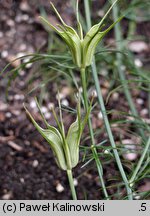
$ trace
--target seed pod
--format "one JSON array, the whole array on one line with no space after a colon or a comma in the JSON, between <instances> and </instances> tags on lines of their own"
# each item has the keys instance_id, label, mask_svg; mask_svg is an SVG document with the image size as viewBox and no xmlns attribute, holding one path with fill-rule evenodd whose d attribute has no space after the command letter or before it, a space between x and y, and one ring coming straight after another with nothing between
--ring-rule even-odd
<instances>
[{"instance_id":1,"label":"seed pod","mask_svg":"<svg viewBox=\"0 0 150 216\"><path fill-rule=\"evenodd\" d=\"M99 31L103 28L103 23L110 11L114 5L118 0L116 0L111 6L104 16L100 22L92 27L91 28L87 33L83 39L83 31L80 21L79 23L78 4L78 0L77 3L77 20L79 36L77 33L74 29L66 24L55 7L51 2L51 4L62 25L56 25L59 27L57 28L50 23L44 18L40 17L44 23L48 24L52 29L60 35L60 36L65 42L69 48L70 51L72 55L73 62L80 68L85 68L90 65L92 64L92 60L95 52L95 50L98 44L109 31L113 28L116 23L120 21L123 17L120 18L104 31Z\"/></svg>"},{"instance_id":2,"label":"seed pod","mask_svg":"<svg viewBox=\"0 0 150 216\"><path fill-rule=\"evenodd\" d=\"M58 125L58 129L48 124L45 119L43 114L37 101L36 102L39 110L41 114L43 120L47 128L45 129L41 128L36 122L28 110L25 108L27 114L30 118L35 127L46 141L49 143L52 150L55 156L56 161L58 166L63 170L71 169L77 165L79 160L79 146L82 133L86 123L91 110L91 106L90 106L88 111L82 121L80 109L80 101L78 101L77 112L77 117L75 122L70 125L66 138L64 133L63 126L63 122L59 123L57 118L56 113L54 113L56 121ZM63 127L61 127L62 124Z\"/></svg>"}]
</instances>

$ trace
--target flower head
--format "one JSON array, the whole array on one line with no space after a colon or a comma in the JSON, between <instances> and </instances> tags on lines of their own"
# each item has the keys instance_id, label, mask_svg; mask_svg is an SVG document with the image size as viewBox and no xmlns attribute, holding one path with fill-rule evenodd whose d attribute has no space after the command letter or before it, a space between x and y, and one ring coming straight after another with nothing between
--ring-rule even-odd
<instances>
[{"instance_id":1,"label":"flower head","mask_svg":"<svg viewBox=\"0 0 150 216\"><path fill-rule=\"evenodd\" d=\"M105 19L114 5L118 0L116 0L109 9L100 22L92 27L87 33L83 39L83 31L80 21L79 23L78 8L78 0L77 3L77 14L78 34L72 27L67 25L63 20L59 13L55 7L51 2L51 4L56 14L60 20L61 21L61 25L58 24L56 28L54 25L53 25L43 17L40 17L42 21L50 26L54 31L60 35L60 36L65 42L69 48L74 62L79 68L85 68L90 65L91 65L94 53L96 48L98 44L103 38L114 26L114 25L122 19L122 17L121 17L109 27L103 31L102 32L103 25L104 27L103 23Z\"/></svg>"},{"instance_id":2,"label":"flower head","mask_svg":"<svg viewBox=\"0 0 150 216\"><path fill-rule=\"evenodd\" d=\"M49 143L52 150L55 156L56 161L58 166L63 170L69 170L76 166L78 164L79 158L79 146L82 133L86 123L91 110L91 105L87 113L83 119L81 118L80 105L80 101L78 101L77 110L77 116L75 121L71 124L67 133L67 135L65 135L63 122L62 123L62 118L61 107L59 107L60 109L60 121L59 121L55 112L54 109L52 109L54 117L56 121L58 128L58 129L51 125L49 125L45 119L43 114L37 101L36 99L37 106L41 114L43 120L46 126L46 129L44 129L38 125L30 113L25 107L26 112L35 127L46 141Z\"/></svg>"}]
</instances>

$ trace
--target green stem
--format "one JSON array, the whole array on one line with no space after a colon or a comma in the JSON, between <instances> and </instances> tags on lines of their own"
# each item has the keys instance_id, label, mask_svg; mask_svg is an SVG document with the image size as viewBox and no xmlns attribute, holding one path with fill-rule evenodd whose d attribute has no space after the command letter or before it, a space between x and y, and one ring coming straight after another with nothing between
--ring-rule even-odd
<instances>
[{"instance_id":1,"label":"green stem","mask_svg":"<svg viewBox=\"0 0 150 216\"><path fill-rule=\"evenodd\" d=\"M138 175L139 170L141 167L147 152L150 146L150 136L147 142L143 152L141 156L140 160L139 160L137 165L129 182L132 184L136 179L137 177L137 173Z\"/></svg>"},{"instance_id":2,"label":"green stem","mask_svg":"<svg viewBox=\"0 0 150 216\"><path fill-rule=\"evenodd\" d=\"M73 179L72 170L67 170L67 173L70 187L72 195L73 200L77 200L76 190L75 189Z\"/></svg>"},{"instance_id":3,"label":"green stem","mask_svg":"<svg viewBox=\"0 0 150 216\"><path fill-rule=\"evenodd\" d=\"M91 140L92 143L91 148L96 164L98 172L102 187L103 192L107 200L109 199L107 191L105 185L103 177L101 170L101 163L99 159L95 144L94 136L93 131L92 125L90 117L88 119L88 124ZM85 71L86 73L85 68L81 68L81 79L83 91L83 95L84 103L86 111L88 111L89 106L87 93L86 80Z\"/></svg>"},{"instance_id":4,"label":"green stem","mask_svg":"<svg viewBox=\"0 0 150 216\"><path fill-rule=\"evenodd\" d=\"M98 97L98 101L103 115L103 120L104 118L105 125L109 138L111 145L113 149L114 154L118 167L127 190L128 199L132 200L132 191L130 187L129 188L128 180L124 171L116 146L110 126L107 115L101 90L101 86L100 86L98 77L97 72L95 61L95 58L93 58L92 71L93 76L95 85L96 87ZM89 5L89 1L87 0L84 1L85 5L85 8L89 8L86 11L87 16L91 17L90 14ZM86 19L86 20L88 27L91 27L91 19Z\"/></svg>"},{"instance_id":5,"label":"green stem","mask_svg":"<svg viewBox=\"0 0 150 216\"><path fill-rule=\"evenodd\" d=\"M86 20L88 31L90 29L92 24L91 23L91 17L90 19L91 15L90 17L90 11L89 4L88 0L84 0L85 12L86 12L85 16L86 14Z\"/></svg>"},{"instance_id":6,"label":"green stem","mask_svg":"<svg viewBox=\"0 0 150 216\"><path fill-rule=\"evenodd\" d=\"M150 91L148 93L148 108L149 118L150 116ZM149 82L148 87L150 89L150 84Z\"/></svg>"},{"instance_id":7,"label":"green stem","mask_svg":"<svg viewBox=\"0 0 150 216\"><path fill-rule=\"evenodd\" d=\"M101 88L98 77L97 72L96 66L95 63L95 59L93 59L92 70L92 72L96 89L98 97L98 101L100 106L104 121L107 132L111 145L112 146L115 158L120 172L123 180L126 187L127 192L129 201L130 200L132 200L132 191L130 187L129 188L128 180L125 173L119 156L113 136L109 122L106 111L102 94Z\"/></svg>"},{"instance_id":8,"label":"green stem","mask_svg":"<svg viewBox=\"0 0 150 216\"><path fill-rule=\"evenodd\" d=\"M137 123L141 122L137 119L139 118L138 113L133 101L131 93L130 93L128 84L126 78L124 68L122 67L123 63L122 54L118 53L116 54L117 60L117 69L120 79L121 82L123 87L124 93L129 105L132 115L138 118L135 120L135 124L137 121ZM117 42L116 46L118 51L123 51L124 47L122 40L121 28L120 23L117 23L114 28L115 30L115 37ZM115 5L112 10L113 10L113 17L114 21L118 19L118 5ZM144 131L140 128L138 128L140 134L145 141L145 136ZM114 2L114 0L111 1Z\"/></svg>"}]
</instances>

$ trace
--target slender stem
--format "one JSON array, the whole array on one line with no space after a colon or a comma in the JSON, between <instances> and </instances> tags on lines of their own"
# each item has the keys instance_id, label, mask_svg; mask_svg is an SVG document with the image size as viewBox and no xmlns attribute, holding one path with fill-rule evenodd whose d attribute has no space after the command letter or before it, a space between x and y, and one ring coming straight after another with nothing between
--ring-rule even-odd
<instances>
[{"instance_id":1,"label":"slender stem","mask_svg":"<svg viewBox=\"0 0 150 216\"><path fill-rule=\"evenodd\" d=\"M119 156L114 139L111 129L109 121L107 115L102 94L101 87L99 83L97 72L96 66L95 64L95 60L93 60L92 68L92 72L97 93L98 97L98 101L100 106L104 121L107 132L111 145L113 149L114 154L119 170L125 185L127 190L128 198L128 199L132 200L132 191L130 187L129 188L128 180L125 173Z\"/></svg>"},{"instance_id":2,"label":"slender stem","mask_svg":"<svg viewBox=\"0 0 150 216\"><path fill-rule=\"evenodd\" d=\"M85 13L86 17L86 21L88 30L90 29L92 24L91 25L91 20L90 16L91 18L90 14L89 1L90 0L84 0L84 4L86 15Z\"/></svg>"},{"instance_id":3,"label":"slender stem","mask_svg":"<svg viewBox=\"0 0 150 216\"><path fill-rule=\"evenodd\" d=\"M81 70L81 74L80 72L81 76L81 80L82 84L83 92L84 103L86 111L88 111L88 105L89 107L88 103L88 99L87 92L86 81L85 70L83 67ZM88 122L90 133L92 144L93 146L95 142L94 140L94 136L91 122L90 118L88 118Z\"/></svg>"},{"instance_id":4,"label":"slender stem","mask_svg":"<svg viewBox=\"0 0 150 216\"><path fill-rule=\"evenodd\" d=\"M95 147L95 143L93 131L92 125L90 117L88 119L88 123L89 129L91 140L92 143L91 148L96 164L98 172L102 187L103 192L107 200L109 199L107 191L105 185L103 177L101 170L101 163L99 159L97 151ZM87 89L86 84L85 68L82 68L81 71L81 78L83 90L83 93L84 103L86 111L88 111L89 104L88 103Z\"/></svg>"},{"instance_id":5,"label":"slender stem","mask_svg":"<svg viewBox=\"0 0 150 216\"><path fill-rule=\"evenodd\" d=\"M114 154L118 167L127 190L128 199L132 200L132 191L130 187L129 188L128 180L124 171L116 146L110 126L107 115L102 94L101 87L99 83L95 61L95 58L93 58L92 71L93 76L96 89L98 97L98 101L103 115L103 120L104 118L105 125L109 138L111 145L113 149ZM86 8L89 8L89 1L87 0L84 1ZM88 18L87 20L87 24L90 28L91 26L91 20L90 23ZM89 12L91 11L87 9L86 14L88 10L88 14L90 18L91 17Z\"/></svg>"},{"instance_id":6,"label":"slender stem","mask_svg":"<svg viewBox=\"0 0 150 216\"><path fill-rule=\"evenodd\" d=\"M67 173L70 187L72 195L73 200L77 200L76 190L75 189L73 179L72 170L67 170Z\"/></svg>"},{"instance_id":7,"label":"slender stem","mask_svg":"<svg viewBox=\"0 0 150 216\"><path fill-rule=\"evenodd\" d=\"M148 93L148 108L149 118L150 116L150 91ZM150 89L150 84L149 82L148 87Z\"/></svg>"},{"instance_id":8,"label":"slender stem","mask_svg":"<svg viewBox=\"0 0 150 216\"><path fill-rule=\"evenodd\" d=\"M139 160L137 165L129 182L132 184L136 179L137 177L137 173L138 175L139 170L141 167L147 152L150 146L150 136L147 142L143 152L141 156L140 160Z\"/></svg>"},{"instance_id":9,"label":"slender stem","mask_svg":"<svg viewBox=\"0 0 150 216\"><path fill-rule=\"evenodd\" d=\"M131 112L134 117L139 117L138 114L137 110L133 101L131 93L130 93L128 84L126 78L125 74L124 67L122 67L123 63L122 54L118 52L116 55L117 59L117 69L120 79L121 82L123 87L124 93L129 105ZM115 30L115 37L117 42L116 46L118 51L123 51L124 46L122 40L121 28L120 23L117 23L114 28ZM118 19L118 5L114 5L113 9L113 17L114 21ZM138 128L140 134L145 141L145 137L144 132L142 128ZM139 122L138 118L135 122ZM111 1L114 2L114 0Z\"/></svg>"}]
</instances>

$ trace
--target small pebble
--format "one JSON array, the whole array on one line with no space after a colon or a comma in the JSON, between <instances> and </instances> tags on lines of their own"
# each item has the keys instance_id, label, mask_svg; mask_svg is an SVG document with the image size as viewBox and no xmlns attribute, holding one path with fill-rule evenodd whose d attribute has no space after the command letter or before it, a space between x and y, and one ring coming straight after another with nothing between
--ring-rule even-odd
<instances>
[{"instance_id":1,"label":"small pebble","mask_svg":"<svg viewBox=\"0 0 150 216\"><path fill-rule=\"evenodd\" d=\"M99 10L98 12L98 16L103 17L105 15L104 10Z\"/></svg>"},{"instance_id":2,"label":"small pebble","mask_svg":"<svg viewBox=\"0 0 150 216\"><path fill-rule=\"evenodd\" d=\"M148 114L148 109L144 108L146 109L142 109L140 113L141 113L142 116L144 116Z\"/></svg>"},{"instance_id":3,"label":"small pebble","mask_svg":"<svg viewBox=\"0 0 150 216\"><path fill-rule=\"evenodd\" d=\"M11 101L15 98L11 95L9 95L8 98L9 101Z\"/></svg>"},{"instance_id":4,"label":"small pebble","mask_svg":"<svg viewBox=\"0 0 150 216\"><path fill-rule=\"evenodd\" d=\"M2 112L0 112L0 122L4 122L6 118L6 115Z\"/></svg>"},{"instance_id":5,"label":"small pebble","mask_svg":"<svg viewBox=\"0 0 150 216\"><path fill-rule=\"evenodd\" d=\"M6 112L5 116L8 118L11 118L12 114L10 112Z\"/></svg>"},{"instance_id":6,"label":"small pebble","mask_svg":"<svg viewBox=\"0 0 150 216\"><path fill-rule=\"evenodd\" d=\"M42 113L47 113L48 111L47 107L43 106L41 108Z\"/></svg>"},{"instance_id":7,"label":"small pebble","mask_svg":"<svg viewBox=\"0 0 150 216\"><path fill-rule=\"evenodd\" d=\"M27 140L24 141L25 145L30 146L30 142Z\"/></svg>"},{"instance_id":8,"label":"small pebble","mask_svg":"<svg viewBox=\"0 0 150 216\"><path fill-rule=\"evenodd\" d=\"M19 48L20 50L21 51L25 51L27 48L26 44L21 44Z\"/></svg>"},{"instance_id":9,"label":"small pebble","mask_svg":"<svg viewBox=\"0 0 150 216\"><path fill-rule=\"evenodd\" d=\"M112 97L114 101L117 101L119 97L119 93L115 92L116 93L113 93Z\"/></svg>"},{"instance_id":10,"label":"small pebble","mask_svg":"<svg viewBox=\"0 0 150 216\"><path fill-rule=\"evenodd\" d=\"M129 49L133 52L139 53L145 51L149 50L148 49L148 45L143 41L131 41L133 42L129 43Z\"/></svg>"},{"instance_id":11,"label":"small pebble","mask_svg":"<svg viewBox=\"0 0 150 216\"><path fill-rule=\"evenodd\" d=\"M145 104L144 103L143 99L139 98L136 99L137 104L141 105Z\"/></svg>"},{"instance_id":12,"label":"small pebble","mask_svg":"<svg viewBox=\"0 0 150 216\"><path fill-rule=\"evenodd\" d=\"M8 144L11 148L16 150L17 151L22 151L23 149L21 146L10 140L9 142L8 140Z\"/></svg>"},{"instance_id":13,"label":"small pebble","mask_svg":"<svg viewBox=\"0 0 150 216\"><path fill-rule=\"evenodd\" d=\"M33 100L30 102L30 107L33 109L37 108L36 102Z\"/></svg>"},{"instance_id":14,"label":"small pebble","mask_svg":"<svg viewBox=\"0 0 150 216\"><path fill-rule=\"evenodd\" d=\"M61 92L66 98L71 92L71 88L69 87L63 87L61 91Z\"/></svg>"},{"instance_id":15,"label":"small pebble","mask_svg":"<svg viewBox=\"0 0 150 216\"><path fill-rule=\"evenodd\" d=\"M15 23L14 22L13 20L9 19L7 21L7 25L11 27L13 27Z\"/></svg>"},{"instance_id":16,"label":"small pebble","mask_svg":"<svg viewBox=\"0 0 150 216\"><path fill-rule=\"evenodd\" d=\"M1 57L3 58L7 58L8 54L8 52L9 51L5 50L1 52Z\"/></svg>"},{"instance_id":17,"label":"small pebble","mask_svg":"<svg viewBox=\"0 0 150 216\"><path fill-rule=\"evenodd\" d=\"M24 178L20 178L20 182L23 183L25 182Z\"/></svg>"},{"instance_id":18,"label":"small pebble","mask_svg":"<svg viewBox=\"0 0 150 216\"><path fill-rule=\"evenodd\" d=\"M127 152L124 154L123 155L124 158L130 161L132 161L136 159L138 155L137 154L136 152L131 152L135 150L136 150L135 144L132 140L128 139L124 139L123 141L122 139L122 144L124 144L126 149L130 151L128 152Z\"/></svg>"},{"instance_id":19,"label":"small pebble","mask_svg":"<svg viewBox=\"0 0 150 216\"><path fill-rule=\"evenodd\" d=\"M135 59L134 62L135 66L139 67L140 69L143 65L143 64L141 60L139 59Z\"/></svg>"},{"instance_id":20,"label":"small pebble","mask_svg":"<svg viewBox=\"0 0 150 216\"><path fill-rule=\"evenodd\" d=\"M61 102L61 104L65 106L69 106L69 103L67 99L63 99Z\"/></svg>"},{"instance_id":21,"label":"small pebble","mask_svg":"<svg viewBox=\"0 0 150 216\"><path fill-rule=\"evenodd\" d=\"M34 160L32 164L32 165L35 169L39 164L38 160Z\"/></svg>"},{"instance_id":22,"label":"small pebble","mask_svg":"<svg viewBox=\"0 0 150 216\"><path fill-rule=\"evenodd\" d=\"M98 118L101 119L103 119L103 116L101 110L98 114Z\"/></svg>"},{"instance_id":23,"label":"small pebble","mask_svg":"<svg viewBox=\"0 0 150 216\"><path fill-rule=\"evenodd\" d=\"M2 102L0 102L0 111L5 111L7 108L8 107L7 104L6 104Z\"/></svg>"},{"instance_id":24,"label":"small pebble","mask_svg":"<svg viewBox=\"0 0 150 216\"><path fill-rule=\"evenodd\" d=\"M124 158L130 161L132 161L136 160L137 156L137 154L135 153L126 153L125 155L124 153Z\"/></svg>"},{"instance_id":25,"label":"small pebble","mask_svg":"<svg viewBox=\"0 0 150 216\"><path fill-rule=\"evenodd\" d=\"M104 152L104 154L110 154L109 150L106 149Z\"/></svg>"},{"instance_id":26,"label":"small pebble","mask_svg":"<svg viewBox=\"0 0 150 216\"><path fill-rule=\"evenodd\" d=\"M22 16L22 20L24 21L28 21L29 19L29 15L25 14L23 15Z\"/></svg>"},{"instance_id":27,"label":"small pebble","mask_svg":"<svg viewBox=\"0 0 150 216\"><path fill-rule=\"evenodd\" d=\"M54 103L48 103L48 107L51 111L52 108L54 108Z\"/></svg>"},{"instance_id":28,"label":"small pebble","mask_svg":"<svg viewBox=\"0 0 150 216\"><path fill-rule=\"evenodd\" d=\"M4 194L2 197L3 200L10 200L12 196L12 195L11 191L10 193Z\"/></svg>"},{"instance_id":29,"label":"small pebble","mask_svg":"<svg viewBox=\"0 0 150 216\"><path fill-rule=\"evenodd\" d=\"M74 186L78 186L78 181L75 177L73 180Z\"/></svg>"},{"instance_id":30,"label":"small pebble","mask_svg":"<svg viewBox=\"0 0 150 216\"><path fill-rule=\"evenodd\" d=\"M3 32L0 31L0 37L1 39L4 35Z\"/></svg>"},{"instance_id":31,"label":"small pebble","mask_svg":"<svg viewBox=\"0 0 150 216\"><path fill-rule=\"evenodd\" d=\"M22 21L22 18L20 14L16 16L15 19L16 22L19 23Z\"/></svg>"},{"instance_id":32,"label":"small pebble","mask_svg":"<svg viewBox=\"0 0 150 216\"><path fill-rule=\"evenodd\" d=\"M45 119L50 119L51 115L51 113L50 112L46 112L44 116L45 116Z\"/></svg>"},{"instance_id":33,"label":"small pebble","mask_svg":"<svg viewBox=\"0 0 150 216\"><path fill-rule=\"evenodd\" d=\"M13 37L16 33L16 31L13 27L12 29L6 32L6 36L11 37L9 38L13 39Z\"/></svg>"},{"instance_id":34,"label":"small pebble","mask_svg":"<svg viewBox=\"0 0 150 216\"><path fill-rule=\"evenodd\" d=\"M25 83L24 81L20 81L19 84L20 87L22 87L26 84Z\"/></svg>"},{"instance_id":35,"label":"small pebble","mask_svg":"<svg viewBox=\"0 0 150 216\"><path fill-rule=\"evenodd\" d=\"M140 195L136 194L138 193L133 193L133 196L135 200L139 200L141 198Z\"/></svg>"},{"instance_id":36,"label":"small pebble","mask_svg":"<svg viewBox=\"0 0 150 216\"><path fill-rule=\"evenodd\" d=\"M25 1L24 1L20 3L20 9L23 11L27 12L31 9L30 8L27 2Z\"/></svg>"},{"instance_id":37,"label":"small pebble","mask_svg":"<svg viewBox=\"0 0 150 216\"><path fill-rule=\"evenodd\" d=\"M21 112L19 111L21 110L13 110L12 112L15 116L19 116Z\"/></svg>"},{"instance_id":38,"label":"small pebble","mask_svg":"<svg viewBox=\"0 0 150 216\"><path fill-rule=\"evenodd\" d=\"M22 95L16 94L14 97L15 100L23 100L24 99L24 95Z\"/></svg>"},{"instance_id":39,"label":"small pebble","mask_svg":"<svg viewBox=\"0 0 150 216\"><path fill-rule=\"evenodd\" d=\"M26 75L25 74L25 71L21 70L20 72L19 70L19 75L22 76Z\"/></svg>"},{"instance_id":40,"label":"small pebble","mask_svg":"<svg viewBox=\"0 0 150 216\"><path fill-rule=\"evenodd\" d=\"M64 190L64 188L59 182L56 187L56 191L59 193L62 193Z\"/></svg>"}]
</instances>

